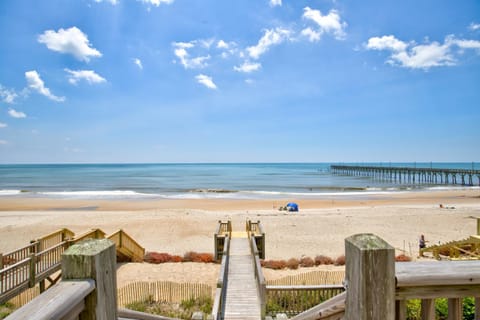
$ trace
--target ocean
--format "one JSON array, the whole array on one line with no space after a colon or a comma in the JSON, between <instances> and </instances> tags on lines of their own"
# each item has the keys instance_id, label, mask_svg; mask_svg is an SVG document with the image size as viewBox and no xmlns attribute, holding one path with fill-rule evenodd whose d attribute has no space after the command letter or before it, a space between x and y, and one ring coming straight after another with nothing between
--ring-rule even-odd
<instances>
[{"instance_id":1,"label":"ocean","mask_svg":"<svg viewBox=\"0 0 480 320\"><path fill-rule=\"evenodd\" d=\"M390 182L375 180L369 177L357 177L331 174L330 168L331 163L221 163L217 164L42 164L0 165L0 197L15 197L70 198L89 199L94 198L117 199L140 199L144 198L155 199L195 199L216 198L239 199L292 198L324 198L336 196L356 196L403 192L411 190L427 190L470 188L478 188L478 178L474 177L476 186L470 187L456 185L421 185L395 184ZM394 166L472 169L479 170L480 164L475 163L349 163L355 165Z\"/></svg>"}]
</instances>

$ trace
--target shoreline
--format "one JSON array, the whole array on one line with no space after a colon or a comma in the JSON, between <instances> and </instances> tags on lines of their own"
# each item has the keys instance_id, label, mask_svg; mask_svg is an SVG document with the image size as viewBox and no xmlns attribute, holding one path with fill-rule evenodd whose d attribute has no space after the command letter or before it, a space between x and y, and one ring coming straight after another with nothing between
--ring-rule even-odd
<instances>
[{"instance_id":1,"label":"shoreline","mask_svg":"<svg viewBox=\"0 0 480 320\"><path fill-rule=\"evenodd\" d=\"M473 204L480 203L480 190L474 189L459 189L461 190L423 191L410 191L394 192L386 194L370 194L350 196L333 196L315 199L305 198L237 199L154 199L137 198L119 199L82 199L58 197L57 198L0 196L0 211L48 211L52 210L71 211L126 211L137 211L159 209L193 209L219 211L230 210L266 210L277 209L289 202L296 202L300 205L300 209L314 209L355 207L389 205L414 204L420 205L424 204L441 203L446 204L459 201Z\"/></svg>"}]
</instances>

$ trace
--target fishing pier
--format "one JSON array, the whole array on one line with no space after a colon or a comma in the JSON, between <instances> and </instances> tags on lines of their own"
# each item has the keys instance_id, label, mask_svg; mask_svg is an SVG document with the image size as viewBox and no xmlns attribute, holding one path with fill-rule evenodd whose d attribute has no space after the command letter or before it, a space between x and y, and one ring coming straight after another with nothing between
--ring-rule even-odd
<instances>
[{"instance_id":1,"label":"fishing pier","mask_svg":"<svg viewBox=\"0 0 480 320\"><path fill-rule=\"evenodd\" d=\"M480 170L468 169L452 169L430 168L399 167L383 166L368 166L346 165L332 165L330 168L333 174L345 175L363 177L370 177L376 180L380 180L394 183L405 184L431 184L460 185L467 186L480 185Z\"/></svg>"}]
</instances>

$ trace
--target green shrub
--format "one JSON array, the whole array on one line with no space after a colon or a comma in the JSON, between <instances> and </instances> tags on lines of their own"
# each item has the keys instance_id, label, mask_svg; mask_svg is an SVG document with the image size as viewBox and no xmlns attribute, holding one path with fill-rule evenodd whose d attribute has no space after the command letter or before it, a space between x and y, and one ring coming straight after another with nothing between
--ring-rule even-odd
<instances>
[{"instance_id":1,"label":"green shrub","mask_svg":"<svg viewBox=\"0 0 480 320\"><path fill-rule=\"evenodd\" d=\"M0 304L0 319L4 319L5 318L9 315L15 310L15 306L12 304L8 302L7 302L3 304Z\"/></svg>"},{"instance_id":2,"label":"green shrub","mask_svg":"<svg viewBox=\"0 0 480 320\"><path fill-rule=\"evenodd\" d=\"M137 302L126 305L126 308L137 311L174 318L185 319L190 319L195 311L200 311L206 314L210 314L212 310L213 302L211 297L203 296L205 297L193 298L183 300L180 304L155 302L151 297L145 301Z\"/></svg>"}]
</instances>

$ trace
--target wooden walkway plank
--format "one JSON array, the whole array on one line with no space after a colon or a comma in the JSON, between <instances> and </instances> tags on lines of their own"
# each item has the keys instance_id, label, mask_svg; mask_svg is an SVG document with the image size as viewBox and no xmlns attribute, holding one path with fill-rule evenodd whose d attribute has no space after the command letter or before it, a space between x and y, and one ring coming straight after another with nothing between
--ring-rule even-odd
<instances>
[{"instance_id":1,"label":"wooden walkway plank","mask_svg":"<svg viewBox=\"0 0 480 320\"><path fill-rule=\"evenodd\" d=\"M250 248L248 238L244 237L232 237L230 247L230 257L226 296L226 301L224 319L229 320L241 319L250 320L261 320L261 310L253 264L253 257Z\"/></svg>"}]
</instances>

